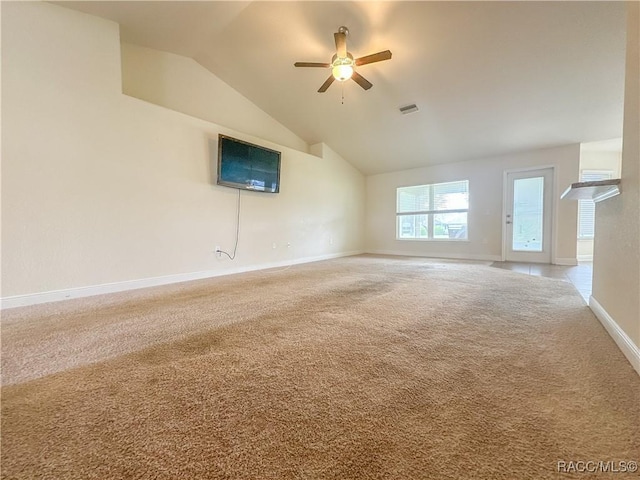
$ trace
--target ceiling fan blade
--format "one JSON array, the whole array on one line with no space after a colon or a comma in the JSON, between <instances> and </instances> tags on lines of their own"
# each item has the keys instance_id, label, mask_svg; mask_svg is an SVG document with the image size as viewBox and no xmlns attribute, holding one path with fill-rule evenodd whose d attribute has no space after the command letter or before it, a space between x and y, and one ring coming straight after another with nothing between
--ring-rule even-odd
<instances>
[{"instance_id":1,"label":"ceiling fan blade","mask_svg":"<svg viewBox=\"0 0 640 480\"><path fill-rule=\"evenodd\" d=\"M384 51L362 57L355 60L355 65L358 66L364 65L381 61L387 60L392 58L392 53L388 50Z\"/></svg>"},{"instance_id":2,"label":"ceiling fan blade","mask_svg":"<svg viewBox=\"0 0 640 480\"><path fill-rule=\"evenodd\" d=\"M337 56L339 58L346 58L347 56L346 37L346 33L337 32L339 33L334 33L334 37L336 46Z\"/></svg>"},{"instance_id":3,"label":"ceiling fan blade","mask_svg":"<svg viewBox=\"0 0 640 480\"><path fill-rule=\"evenodd\" d=\"M328 63L305 62L304 62L297 62L293 65L296 67L315 67L326 68L330 67L330 64Z\"/></svg>"},{"instance_id":4,"label":"ceiling fan blade","mask_svg":"<svg viewBox=\"0 0 640 480\"><path fill-rule=\"evenodd\" d=\"M361 75L354 71L351 77L353 80L365 90L366 90L370 89L373 85Z\"/></svg>"},{"instance_id":5,"label":"ceiling fan blade","mask_svg":"<svg viewBox=\"0 0 640 480\"><path fill-rule=\"evenodd\" d=\"M318 93L324 93L334 81L335 79L332 74L322 85L318 91Z\"/></svg>"}]
</instances>

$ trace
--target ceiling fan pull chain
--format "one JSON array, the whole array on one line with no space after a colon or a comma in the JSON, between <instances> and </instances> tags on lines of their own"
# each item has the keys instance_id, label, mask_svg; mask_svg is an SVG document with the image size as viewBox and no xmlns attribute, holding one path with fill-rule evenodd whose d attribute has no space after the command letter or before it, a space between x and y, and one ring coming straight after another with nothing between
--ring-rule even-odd
<instances>
[{"instance_id":1,"label":"ceiling fan pull chain","mask_svg":"<svg viewBox=\"0 0 640 480\"><path fill-rule=\"evenodd\" d=\"M343 82L341 86L342 98L342 105L344 105L344 84Z\"/></svg>"}]
</instances>

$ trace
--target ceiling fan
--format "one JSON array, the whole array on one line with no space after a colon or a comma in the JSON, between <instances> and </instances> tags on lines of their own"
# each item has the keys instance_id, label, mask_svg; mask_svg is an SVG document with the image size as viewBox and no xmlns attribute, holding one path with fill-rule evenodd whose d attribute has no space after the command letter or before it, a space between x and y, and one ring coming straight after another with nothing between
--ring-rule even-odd
<instances>
[{"instance_id":1,"label":"ceiling fan","mask_svg":"<svg viewBox=\"0 0 640 480\"><path fill-rule=\"evenodd\" d=\"M317 92L324 93L335 80L343 82L351 78L359 85L366 90L370 89L373 85L356 71L355 67L386 60L391 59L392 55L391 51L387 50L358 58L354 59L351 53L347 52L346 39L349 32L347 27L341 26L334 36L336 47L336 54L334 54L330 63L297 62L293 65L296 67L308 67L331 68L333 73L322 85Z\"/></svg>"}]
</instances>

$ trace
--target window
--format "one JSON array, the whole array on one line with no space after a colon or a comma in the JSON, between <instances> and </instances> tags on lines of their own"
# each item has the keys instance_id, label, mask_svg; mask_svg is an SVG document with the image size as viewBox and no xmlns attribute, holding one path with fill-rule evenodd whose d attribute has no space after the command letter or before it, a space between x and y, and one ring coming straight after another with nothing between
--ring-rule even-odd
<instances>
[{"instance_id":1,"label":"window","mask_svg":"<svg viewBox=\"0 0 640 480\"><path fill-rule=\"evenodd\" d=\"M591 239L594 237L595 217L595 204L592 200L584 199L578 200L578 239ZM597 171L583 170L581 173L581 182L604 180L613 178L613 171L603 170Z\"/></svg>"},{"instance_id":2,"label":"window","mask_svg":"<svg viewBox=\"0 0 640 480\"><path fill-rule=\"evenodd\" d=\"M468 180L454 182L404 187L397 188L397 204L396 239L409 239L432 240L436 239L461 240L467 240L467 216L469 205L469 197Z\"/></svg>"}]
</instances>

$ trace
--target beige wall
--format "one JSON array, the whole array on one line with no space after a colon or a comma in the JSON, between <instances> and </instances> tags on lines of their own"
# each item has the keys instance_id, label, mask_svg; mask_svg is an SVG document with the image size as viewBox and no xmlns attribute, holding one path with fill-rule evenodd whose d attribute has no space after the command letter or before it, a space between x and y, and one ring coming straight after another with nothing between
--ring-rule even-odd
<instances>
[{"instance_id":1,"label":"beige wall","mask_svg":"<svg viewBox=\"0 0 640 480\"><path fill-rule=\"evenodd\" d=\"M614 172L614 178L619 178L621 171L621 166L622 156L621 152L615 151L589 151L581 150L580 157L580 171L585 170L610 170Z\"/></svg>"},{"instance_id":2,"label":"beige wall","mask_svg":"<svg viewBox=\"0 0 640 480\"><path fill-rule=\"evenodd\" d=\"M246 113L257 109L238 100L253 135L172 111L122 94L121 59L118 24L47 3L2 2L2 297L144 279L204 272L214 274L338 255L363 250L364 176L327 147L322 147L323 159L276 143L305 144L299 139L282 139L288 132L270 119ZM213 185L210 143L220 132L282 150L282 192L277 195L243 191L240 239L236 261L215 258L214 246L232 249L235 235L237 190ZM209 98L211 108L223 108L212 101L219 94L232 100L238 96L225 84L214 80L193 85L189 94ZM230 123L235 125L240 119L229 113ZM215 115L224 125L225 111ZM172 57L171 64L190 63Z\"/></svg>"},{"instance_id":3,"label":"beige wall","mask_svg":"<svg viewBox=\"0 0 640 480\"><path fill-rule=\"evenodd\" d=\"M640 52L639 43L640 3L627 1L628 11L625 93L621 186L621 195L598 203L596 207L596 223L593 274L593 297L636 346L640 346L640 84Z\"/></svg>"},{"instance_id":4,"label":"beige wall","mask_svg":"<svg viewBox=\"0 0 640 480\"><path fill-rule=\"evenodd\" d=\"M502 252L502 220L504 171L511 169L550 166L556 166L556 179L554 201L556 213L554 223L554 242L553 260L559 263L576 263L577 211L577 202L559 201L560 195L569 184L578 180L579 157L579 144L555 148L539 150L492 158L415 169L367 177L366 225L367 251L381 253L495 260L500 260ZM469 179L470 205L468 220L469 241L440 241L396 240L396 189L401 186L446 182Z\"/></svg>"},{"instance_id":5,"label":"beige wall","mask_svg":"<svg viewBox=\"0 0 640 480\"><path fill-rule=\"evenodd\" d=\"M304 152L308 152L308 145L302 140L250 101L192 59L170 53L128 44L122 44L122 89L124 93L192 116L283 145Z\"/></svg>"}]
</instances>

